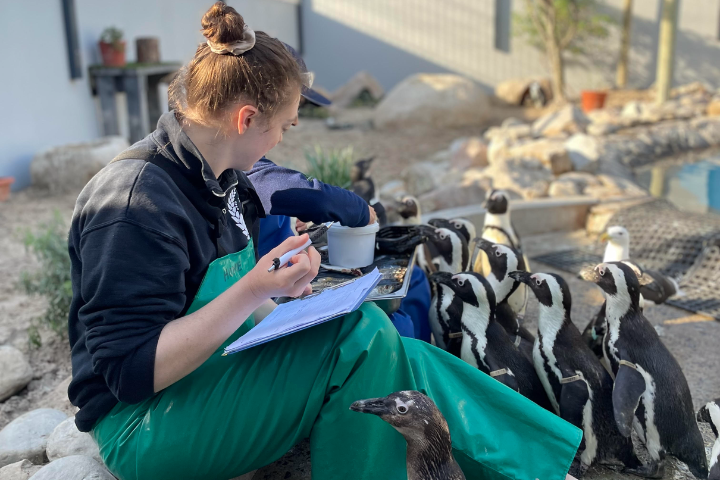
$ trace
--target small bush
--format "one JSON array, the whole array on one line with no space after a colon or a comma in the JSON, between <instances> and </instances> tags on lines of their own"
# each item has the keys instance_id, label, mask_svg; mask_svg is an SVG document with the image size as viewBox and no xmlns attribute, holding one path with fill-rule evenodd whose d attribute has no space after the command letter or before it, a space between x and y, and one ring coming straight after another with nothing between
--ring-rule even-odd
<instances>
[{"instance_id":1,"label":"small bush","mask_svg":"<svg viewBox=\"0 0 720 480\"><path fill-rule=\"evenodd\" d=\"M309 179L316 179L324 183L348 189L351 185L350 174L353 163L353 147L349 146L342 149L323 150L320 146L316 145L313 151L306 151L305 156L309 165L307 173Z\"/></svg>"},{"instance_id":2,"label":"small bush","mask_svg":"<svg viewBox=\"0 0 720 480\"><path fill-rule=\"evenodd\" d=\"M67 229L60 215L56 212L52 221L42 226L38 232L34 233L26 230L24 240L25 246L38 260L41 265L36 272L23 272L21 282L27 293L45 296L48 301L48 306L43 316L39 318L39 322L47 325L60 334L65 334L72 295L70 260L68 250ZM33 325L29 332L32 344L39 345L39 337L37 325Z\"/></svg>"}]
</instances>

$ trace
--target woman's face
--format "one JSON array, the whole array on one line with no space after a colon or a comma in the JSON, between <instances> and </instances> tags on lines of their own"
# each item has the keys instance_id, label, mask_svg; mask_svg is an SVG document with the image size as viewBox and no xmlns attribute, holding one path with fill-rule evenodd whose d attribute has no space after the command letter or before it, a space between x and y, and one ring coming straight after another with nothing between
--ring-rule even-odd
<instances>
[{"instance_id":1,"label":"woman's face","mask_svg":"<svg viewBox=\"0 0 720 480\"><path fill-rule=\"evenodd\" d=\"M249 128L240 136L244 138L244 149L246 154L242 156L248 159L249 165L243 165L241 169L246 171L251 169L253 165L265 155L273 148L282 141L284 133L292 127L298 125L298 112L300 97L299 89L296 98L285 107L277 112L269 121L260 118L256 121L251 122Z\"/></svg>"}]
</instances>

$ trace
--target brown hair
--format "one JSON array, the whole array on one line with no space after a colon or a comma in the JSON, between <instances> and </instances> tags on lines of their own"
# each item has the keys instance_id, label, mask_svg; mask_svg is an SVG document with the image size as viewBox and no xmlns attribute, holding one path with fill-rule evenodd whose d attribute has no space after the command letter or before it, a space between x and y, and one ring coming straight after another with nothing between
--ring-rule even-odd
<instances>
[{"instance_id":1,"label":"brown hair","mask_svg":"<svg viewBox=\"0 0 720 480\"><path fill-rule=\"evenodd\" d=\"M302 84L300 71L297 63L281 42L261 31L255 31L255 45L249 50L239 55L213 53L207 43L201 43L189 64L183 68L173 81L169 91L169 101L172 108L183 117L203 125L222 128L227 125L227 119L233 105L242 102L254 105L268 120L294 98L293 94ZM242 39L245 26L244 18L233 8L218 0L204 15L201 23L203 35L214 44L230 44Z\"/></svg>"}]
</instances>

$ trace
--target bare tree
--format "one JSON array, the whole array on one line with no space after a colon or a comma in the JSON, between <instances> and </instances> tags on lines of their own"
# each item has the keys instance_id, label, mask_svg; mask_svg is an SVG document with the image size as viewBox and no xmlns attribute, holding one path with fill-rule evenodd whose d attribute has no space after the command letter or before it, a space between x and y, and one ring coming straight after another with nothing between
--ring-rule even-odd
<instances>
[{"instance_id":1,"label":"bare tree","mask_svg":"<svg viewBox=\"0 0 720 480\"><path fill-rule=\"evenodd\" d=\"M606 26L610 21L609 17L598 12L598 2L594 0L525 0L525 12L515 18L519 33L528 37L529 42L544 52L552 74L554 99L562 101L566 100L565 85L565 52L579 54L583 52L582 42L590 37L607 37L608 33Z\"/></svg>"},{"instance_id":2,"label":"bare tree","mask_svg":"<svg viewBox=\"0 0 720 480\"><path fill-rule=\"evenodd\" d=\"M630 37L632 20L633 0L625 0L623 12L623 25L621 33L621 38L620 53L617 67L616 86L619 88L623 88L627 85L628 75L628 62L630 43Z\"/></svg>"}]
</instances>

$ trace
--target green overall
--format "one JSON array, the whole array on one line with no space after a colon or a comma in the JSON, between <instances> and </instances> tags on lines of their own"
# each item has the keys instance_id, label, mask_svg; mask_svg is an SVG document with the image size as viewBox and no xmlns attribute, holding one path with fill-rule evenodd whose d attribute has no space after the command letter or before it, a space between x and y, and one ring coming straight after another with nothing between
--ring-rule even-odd
<instances>
[{"instance_id":1,"label":"green overall","mask_svg":"<svg viewBox=\"0 0 720 480\"><path fill-rule=\"evenodd\" d=\"M426 343L400 337L385 314L373 303L365 303L357 312L231 356L221 356L222 348L255 326L251 316L204 364L187 376L143 402L134 405L118 403L92 430L105 464L120 480L230 479L273 462L304 438L310 437L313 480L406 480L405 443L402 436L379 418L348 410L355 400L383 396L398 390L416 389L425 392L435 401L449 423L456 458L469 479L564 480L582 437L581 431L457 358ZM210 265L188 314L202 307L232 285L255 265L252 241L243 251L217 259Z\"/></svg>"}]
</instances>

